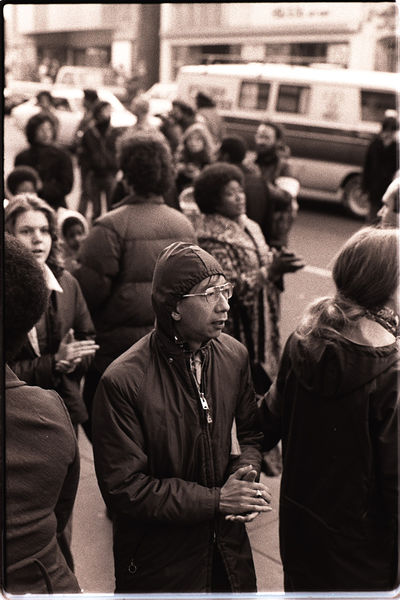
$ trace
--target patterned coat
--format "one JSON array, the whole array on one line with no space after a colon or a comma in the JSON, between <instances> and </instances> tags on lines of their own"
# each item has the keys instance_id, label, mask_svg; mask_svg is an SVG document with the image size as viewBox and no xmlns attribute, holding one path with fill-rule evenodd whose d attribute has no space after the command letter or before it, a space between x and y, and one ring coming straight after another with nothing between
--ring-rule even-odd
<instances>
[{"instance_id":1,"label":"patterned coat","mask_svg":"<svg viewBox=\"0 0 400 600\"><path fill-rule=\"evenodd\" d=\"M206 214L202 219L197 221L198 244L214 256L222 266L227 277L234 285L234 289L228 321L224 330L247 346L252 364L262 364L271 381L276 374L280 353L279 326L279 288L272 282L260 283L257 273L262 266L268 267L272 258L272 254L257 223L247 218L240 224L227 217L217 214Z\"/></svg>"}]
</instances>

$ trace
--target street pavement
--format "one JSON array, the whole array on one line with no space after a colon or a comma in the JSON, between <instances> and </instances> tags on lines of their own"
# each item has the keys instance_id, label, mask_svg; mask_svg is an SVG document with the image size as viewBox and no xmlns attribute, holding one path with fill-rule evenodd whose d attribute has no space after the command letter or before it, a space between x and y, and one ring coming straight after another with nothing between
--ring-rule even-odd
<instances>
[{"instance_id":1,"label":"street pavement","mask_svg":"<svg viewBox=\"0 0 400 600\"><path fill-rule=\"evenodd\" d=\"M108 594L114 592L114 579L112 545L112 525L106 514L105 506L98 488L94 470L92 448L81 428L78 435L81 460L81 476L73 515L72 538L72 550L75 562L75 572L81 587L85 593ZM278 510L280 477L267 477L262 474L262 482L268 486L272 494L272 511L261 515L247 526L251 543L256 571L259 592L269 592L268 598L272 597L275 592L282 596L283 588L282 566L279 555L278 530Z\"/></svg>"}]
</instances>

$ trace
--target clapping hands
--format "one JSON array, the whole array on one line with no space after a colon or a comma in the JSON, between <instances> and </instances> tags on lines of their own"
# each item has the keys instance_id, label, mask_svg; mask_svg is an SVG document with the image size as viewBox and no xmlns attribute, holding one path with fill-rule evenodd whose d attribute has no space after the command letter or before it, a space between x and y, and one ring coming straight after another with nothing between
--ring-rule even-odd
<instances>
[{"instance_id":1,"label":"clapping hands","mask_svg":"<svg viewBox=\"0 0 400 600\"><path fill-rule=\"evenodd\" d=\"M99 347L94 340L89 339L85 340L75 340L73 329L70 329L66 334L61 341L55 357L56 365L56 370L63 373L70 373L74 371L77 365L81 362L83 357L93 355Z\"/></svg>"}]
</instances>

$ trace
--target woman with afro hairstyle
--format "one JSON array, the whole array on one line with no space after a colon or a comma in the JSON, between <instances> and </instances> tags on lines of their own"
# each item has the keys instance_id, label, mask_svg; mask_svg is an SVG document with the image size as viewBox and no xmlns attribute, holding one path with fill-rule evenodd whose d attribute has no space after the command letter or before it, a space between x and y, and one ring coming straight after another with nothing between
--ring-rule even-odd
<instances>
[{"instance_id":1,"label":"woman with afro hairstyle","mask_svg":"<svg viewBox=\"0 0 400 600\"><path fill-rule=\"evenodd\" d=\"M90 417L92 402L97 384L103 372L111 362L154 327L154 314L151 302L151 288L153 272L156 260L161 250L174 241L196 241L194 230L189 220L177 210L166 205L163 198L173 183L174 175L171 153L167 143L157 135L146 132L138 132L122 144L120 154L120 167L130 193L111 211L97 220L83 244L80 254L80 267L75 273L80 283L95 325L100 348L85 382L84 397ZM91 440L91 431L87 428L87 434Z\"/></svg>"},{"instance_id":2,"label":"woman with afro hairstyle","mask_svg":"<svg viewBox=\"0 0 400 600\"><path fill-rule=\"evenodd\" d=\"M283 272L293 272L302 266L294 255L290 253L281 254L269 248L258 224L245 216L246 200L243 188L243 174L239 168L231 164L219 162L205 168L194 183L194 198L203 216L196 230L199 245L215 257L224 269L227 279L235 285L225 331L246 345L249 352L256 392L263 393L276 374L280 353L279 320L279 300L280 290L276 284Z\"/></svg>"},{"instance_id":3,"label":"woman with afro hairstyle","mask_svg":"<svg viewBox=\"0 0 400 600\"><path fill-rule=\"evenodd\" d=\"M31 117L28 121L25 130L29 148L22 151L15 156L14 167L25 165L34 168L37 172L42 184L40 191L41 198L46 201L55 211L60 207L66 208L66 196L71 192L74 180L72 159L69 153L54 143L55 130L53 121L48 115L40 113Z\"/></svg>"}]
</instances>

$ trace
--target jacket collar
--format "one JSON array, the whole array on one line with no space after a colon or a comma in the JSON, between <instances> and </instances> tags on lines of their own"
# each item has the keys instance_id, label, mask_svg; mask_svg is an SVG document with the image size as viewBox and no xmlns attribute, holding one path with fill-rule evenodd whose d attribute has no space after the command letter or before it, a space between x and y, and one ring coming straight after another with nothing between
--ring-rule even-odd
<instances>
[{"instance_id":1,"label":"jacket collar","mask_svg":"<svg viewBox=\"0 0 400 600\"><path fill-rule=\"evenodd\" d=\"M158 196L154 195L149 197L145 197L135 194L130 194L122 199L121 201L114 205L114 208L118 208L125 205L138 204L164 204L164 200L162 196Z\"/></svg>"},{"instance_id":2,"label":"jacket collar","mask_svg":"<svg viewBox=\"0 0 400 600\"><path fill-rule=\"evenodd\" d=\"M21 381L8 365L6 363L5 368L5 385L6 389L8 389L22 386L26 385L25 382Z\"/></svg>"},{"instance_id":3,"label":"jacket collar","mask_svg":"<svg viewBox=\"0 0 400 600\"><path fill-rule=\"evenodd\" d=\"M63 290L55 276L51 270L47 265L48 264L44 264L43 267L43 271L47 287L49 291L55 291L63 294Z\"/></svg>"},{"instance_id":4,"label":"jacket collar","mask_svg":"<svg viewBox=\"0 0 400 600\"><path fill-rule=\"evenodd\" d=\"M199 350L195 351L190 350L188 344L176 336L172 339L166 335L162 329L156 327L155 333L156 337L160 342L167 356L176 359L183 359L187 360L194 354L200 353L203 359L208 354L210 346L212 340L209 340L203 344Z\"/></svg>"}]
</instances>

